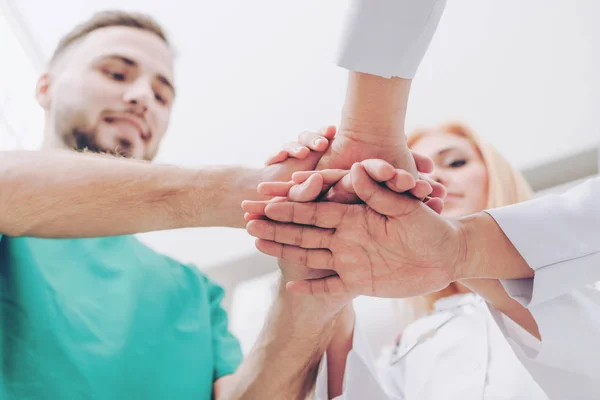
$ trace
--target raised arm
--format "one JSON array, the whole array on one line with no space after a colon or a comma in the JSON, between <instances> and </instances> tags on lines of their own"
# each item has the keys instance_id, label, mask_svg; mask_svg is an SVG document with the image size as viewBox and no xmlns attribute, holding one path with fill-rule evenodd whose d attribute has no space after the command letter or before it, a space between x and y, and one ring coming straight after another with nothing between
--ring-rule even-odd
<instances>
[{"instance_id":1,"label":"raised arm","mask_svg":"<svg viewBox=\"0 0 600 400\"><path fill-rule=\"evenodd\" d=\"M351 297L344 295L325 298L313 298L292 294L285 289L286 282L292 279L311 275L310 268L280 260L283 275L278 296L272 307L264 327L253 349L237 371L228 381L228 388L221 388L218 399L305 399L313 390L321 359L327 348L334 330L335 323L345 305L349 302Z\"/></svg>"},{"instance_id":2,"label":"raised arm","mask_svg":"<svg viewBox=\"0 0 600 400\"><path fill-rule=\"evenodd\" d=\"M405 142L404 122L411 82L436 30L445 6L445 0L400 0L396 1L382 0L352 0L349 9L337 61L338 65L350 71L338 137L328 155L322 159L319 168L348 168L355 162L370 158L381 158L416 175L416 169Z\"/></svg>"}]
</instances>

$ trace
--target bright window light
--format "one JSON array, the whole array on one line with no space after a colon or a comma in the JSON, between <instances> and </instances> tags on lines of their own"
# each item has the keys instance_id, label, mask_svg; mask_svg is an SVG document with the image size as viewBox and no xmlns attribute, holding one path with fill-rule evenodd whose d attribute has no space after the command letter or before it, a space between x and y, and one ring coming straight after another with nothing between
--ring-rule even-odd
<instances>
[{"instance_id":1,"label":"bright window light","mask_svg":"<svg viewBox=\"0 0 600 400\"><path fill-rule=\"evenodd\" d=\"M0 6L0 54L4 54L0 67L0 112L0 150L23 149L34 149L38 147L42 139L43 125L43 113L35 101L35 86L39 74L9 23L8 14Z\"/></svg>"}]
</instances>

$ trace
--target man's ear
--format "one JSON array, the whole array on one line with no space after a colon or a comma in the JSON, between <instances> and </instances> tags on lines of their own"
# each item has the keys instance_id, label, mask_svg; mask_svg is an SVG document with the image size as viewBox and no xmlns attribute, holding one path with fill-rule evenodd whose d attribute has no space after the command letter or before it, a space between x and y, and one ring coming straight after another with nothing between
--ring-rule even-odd
<instances>
[{"instance_id":1,"label":"man's ear","mask_svg":"<svg viewBox=\"0 0 600 400\"><path fill-rule=\"evenodd\" d=\"M36 99L38 103L46 111L50 106L51 101L50 90L49 91L50 85L50 78L48 73L44 73L39 79L36 86Z\"/></svg>"}]
</instances>

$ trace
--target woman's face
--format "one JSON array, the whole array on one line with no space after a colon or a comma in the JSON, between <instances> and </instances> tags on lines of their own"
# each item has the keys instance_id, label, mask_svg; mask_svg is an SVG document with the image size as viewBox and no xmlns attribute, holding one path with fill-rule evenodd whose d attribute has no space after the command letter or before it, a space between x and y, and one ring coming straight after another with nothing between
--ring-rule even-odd
<instances>
[{"instance_id":1,"label":"woman's face","mask_svg":"<svg viewBox=\"0 0 600 400\"><path fill-rule=\"evenodd\" d=\"M448 194L444 204L443 216L460 217L484 210L487 204L488 182L487 170L479 152L468 140L456 134L445 132L435 132L423 136L410 147L414 151L430 157L434 162L434 170L429 176L447 187Z\"/></svg>"}]
</instances>

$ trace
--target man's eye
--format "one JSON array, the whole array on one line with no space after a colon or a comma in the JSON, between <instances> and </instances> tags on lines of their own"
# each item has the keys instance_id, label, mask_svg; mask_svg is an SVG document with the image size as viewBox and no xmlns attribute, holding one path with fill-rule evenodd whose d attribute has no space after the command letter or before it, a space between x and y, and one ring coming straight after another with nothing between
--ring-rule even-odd
<instances>
[{"instance_id":1,"label":"man's eye","mask_svg":"<svg viewBox=\"0 0 600 400\"><path fill-rule=\"evenodd\" d=\"M465 160L457 160L450 163L450 167L454 168L458 168L463 166L468 162Z\"/></svg>"}]
</instances>

